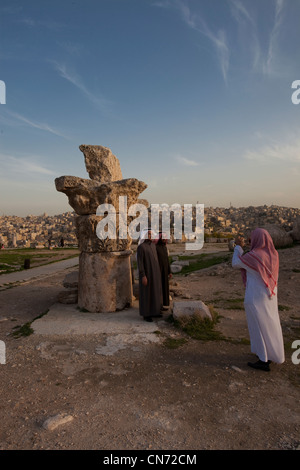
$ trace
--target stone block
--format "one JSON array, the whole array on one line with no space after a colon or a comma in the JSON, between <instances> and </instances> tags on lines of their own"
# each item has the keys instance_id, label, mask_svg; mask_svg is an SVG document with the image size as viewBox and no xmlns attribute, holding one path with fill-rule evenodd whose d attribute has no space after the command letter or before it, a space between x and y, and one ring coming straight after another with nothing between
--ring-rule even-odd
<instances>
[{"instance_id":1,"label":"stone block","mask_svg":"<svg viewBox=\"0 0 300 470\"><path fill-rule=\"evenodd\" d=\"M78 271L79 270L68 273L65 277L63 283L64 287L68 288L72 288L74 289L78 288Z\"/></svg>"},{"instance_id":2,"label":"stone block","mask_svg":"<svg viewBox=\"0 0 300 470\"><path fill-rule=\"evenodd\" d=\"M64 304L76 304L78 300L78 289L65 289L58 294L58 302Z\"/></svg>"},{"instance_id":3,"label":"stone block","mask_svg":"<svg viewBox=\"0 0 300 470\"><path fill-rule=\"evenodd\" d=\"M212 316L209 309L207 305L206 305L201 301L175 301L173 305L173 318L177 319L188 316L199 315L202 319L207 318L212 321Z\"/></svg>"},{"instance_id":4,"label":"stone block","mask_svg":"<svg viewBox=\"0 0 300 470\"><path fill-rule=\"evenodd\" d=\"M171 269L171 273L175 274L181 272L183 266L182 266L175 264L171 264L170 269Z\"/></svg>"},{"instance_id":5,"label":"stone block","mask_svg":"<svg viewBox=\"0 0 300 470\"><path fill-rule=\"evenodd\" d=\"M65 413L60 413L47 419L45 421L43 424L43 428L47 430L52 431L56 429L58 427L66 424L74 420L73 416L69 415Z\"/></svg>"}]
</instances>

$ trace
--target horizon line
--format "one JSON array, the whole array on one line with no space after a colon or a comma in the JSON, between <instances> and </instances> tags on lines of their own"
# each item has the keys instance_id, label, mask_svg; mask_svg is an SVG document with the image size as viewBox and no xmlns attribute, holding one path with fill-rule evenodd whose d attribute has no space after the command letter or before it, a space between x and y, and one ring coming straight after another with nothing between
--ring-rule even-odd
<instances>
[{"instance_id":1,"label":"horizon line","mask_svg":"<svg viewBox=\"0 0 300 470\"><path fill-rule=\"evenodd\" d=\"M300 207L288 206L284 206L276 204L272 204L270 205L266 204L254 205L251 204L247 206L236 206L232 205L228 206L210 206L203 204L204 206L204 210L207 209L246 209L250 207L256 208L265 207L271 208L272 207L277 207L283 209L291 209L300 210ZM75 215L79 215L73 210L69 210L51 215L44 211L44 213L36 214L29 214L21 216L20 215L12 214L4 214L0 215L0 217L17 217L21 218L32 217L40 217L44 216L45 213L47 217L54 217L59 216L65 214L70 214L74 213ZM156 203L150 203L148 207L149 207L149 209L152 204L158 204ZM192 204L193 208L196 204ZM181 204L182 207L185 204ZM89 215L91 214L86 214Z\"/></svg>"}]
</instances>

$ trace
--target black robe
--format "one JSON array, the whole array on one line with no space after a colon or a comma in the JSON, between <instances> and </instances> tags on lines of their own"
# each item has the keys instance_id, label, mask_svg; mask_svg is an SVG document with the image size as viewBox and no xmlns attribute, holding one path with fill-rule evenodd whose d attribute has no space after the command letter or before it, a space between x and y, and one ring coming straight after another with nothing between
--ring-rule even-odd
<instances>
[{"instance_id":1,"label":"black robe","mask_svg":"<svg viewBox=\"0 0 300 470\"><path fill-rule=\"evenodd\" d=\"M146 240L137 247L137 263L139 274L139 311L141 316L146 317L152 317L160 315L160 313L162 306L162 293L160 269L155 245L150 240ZM142 285L142 279L145 275L147 278L147 286Z\"/></svg>"},{"instance_id":2,"label":"black robe","mask_svg":"<svg viewBox=\"0 0 300 470\"><path fill-rule=\"evenodd\" d=\"M170 302L169 301L169 274L171 273L167 246L163 243L159 241L156 246L161 275L161 279L163 298L163 305L165 306L169 306Z\"/></svg>"}]
</instances>

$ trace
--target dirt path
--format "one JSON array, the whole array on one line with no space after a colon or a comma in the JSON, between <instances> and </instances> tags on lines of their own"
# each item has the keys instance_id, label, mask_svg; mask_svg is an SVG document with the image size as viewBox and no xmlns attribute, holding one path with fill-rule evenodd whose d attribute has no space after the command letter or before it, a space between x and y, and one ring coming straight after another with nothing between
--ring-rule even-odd
<instances>
[{"instance_id":1,"label":"dirt path","mask_svg":"<svg viewBox=\"0 0 300 470\"><path fill-rule=\"evenodd\" d=\"M250 349L244 311L236 308L244 294L239 272L233 271L229 264L222 264L188 276L174 276L173 285L174 299L200 299L214 307L222 318L217 328L231 341L199 341L187 337L165 321L166 316L157 323L163 332L156 343L132 343L111 355L101 354L99 348L107 339L104 335L50 336L33 335L17 338L10 336L17 325L23 325L44 313L55 303L66 272L9 289L0 292L0 339L6 343L6 364L0 364L1 384L0 404L1 414L0 449L70 449L137 450L142 449L163 450L234 449L300 449L300 366L292 363L291 340L300 338L300 272L300 245L291 249L280 250L280 267L279 303L286 350L286 362L280 366L273 365L270 373L249 369L246 364L253 359ZM60 415L70 420L52 430L43 426L48 418ZM176 349L167 348L165 340L170 337L174 339L187 338L186 342Z\"/></svg>"}]
</instances>

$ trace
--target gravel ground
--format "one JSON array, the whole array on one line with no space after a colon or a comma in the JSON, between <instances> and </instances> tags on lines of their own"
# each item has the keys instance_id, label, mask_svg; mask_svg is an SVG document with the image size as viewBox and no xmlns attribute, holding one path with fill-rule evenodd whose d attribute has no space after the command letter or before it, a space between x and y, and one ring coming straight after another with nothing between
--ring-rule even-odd
<instances>
[{"instance_id":1,"label":"gravel ground","mask_svg":"<svg viewBox=\"0 0 300 470\"><path fill-rule=\"evenodd\" d=\"M300 338L300 271L300 245L280 251L279 305L286 350L286 362L281 365L271 365L271 372L254 371L246 365L252 359L244 310L232 308L232 302L242 298L244 292L239 272L233 271L229 264L223 264L186 276L175 275L172 282L173 300L198 299L214 306L221 317L217 327L229 341L201 341L190 338L166 321L168 312L157 323L157 332L148 341L136 334L127 335L127 341L122 337L97 331L93 334L47 335L11 336L18 326L23 325L48 311L56 301L66 273L72 269L0 291L0 339L6 344L6 364L0 364L1 382L0 407L1 411L0 450L76 449L81 450L225 450L300 449L300 397L299 393L300 366L292 362L292 341ZM104 349L110 341L123 346L115 349ZM170 337L177 346L180 340L186 339L178 348L170 348Z\"/></svg>"}]
</instances>

